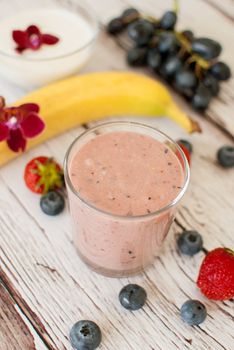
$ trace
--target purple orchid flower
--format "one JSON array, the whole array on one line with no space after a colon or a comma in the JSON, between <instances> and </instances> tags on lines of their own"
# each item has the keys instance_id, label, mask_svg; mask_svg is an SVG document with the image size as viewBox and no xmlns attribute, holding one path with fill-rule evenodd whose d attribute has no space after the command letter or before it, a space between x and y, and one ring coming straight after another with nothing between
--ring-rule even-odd
<instances>
[{"instance_id":1,"label":"purple orchid flower","mask_svg":"<svg viewBox=\"0 0 234 350\"><path fill-rule=\"evenodd\" d=\"M37 136L44 130L45 126L43 121L38 114L40 109L37 104L31 103L23 104L17 107L5 107L5 103L4 99L0 96L0 141L6 141L10 149L15 152L24 151L26 147L27 142L27 138L33 138Z\"/></svg>"},{"instance_id":2,"label":"purple orchid flower","mask_svg":"<svg viewBox=\"0 0 234 350\"><path fill-rule=\"evenodd\" d=\"M30 25L25 31L19 30L15 30L12 32L12 36L13 40L17 43L16 51L21 54L25 49L38 50L43 44L50 45L55 45L59 40L59 38L53 35L47 34L42 34L40 30L37 26L34 25Z\"/></svg>"}]
</instances>

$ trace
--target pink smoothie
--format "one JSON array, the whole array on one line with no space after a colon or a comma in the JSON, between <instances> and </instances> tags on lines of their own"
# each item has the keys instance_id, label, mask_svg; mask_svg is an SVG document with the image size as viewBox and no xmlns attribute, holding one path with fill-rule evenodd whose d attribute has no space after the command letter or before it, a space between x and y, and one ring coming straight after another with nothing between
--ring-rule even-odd
<instances>
[{"instance_id":1,"label":"pink smoothie","mask_svg":"<svg viewBox=\"0 0 234 350\"><path fill-rule=\"evenodd\" d=\"M166 145L149 136L132 132L118 131L99 135L85 143L77 152L71 161L69 169L69 176L73 186L80 198L76 197L73 192L69 190L70 206L75 226L75 240L79 253L86 262L99 271L117 275L127 274L129 271L136 272L152 261L152 257L156 254L168 231L174 216L174 210L170 209L155 215L152 214L171 203L181 190L184 182L184 172L181 164L174 152Z\"/></svg>"}]
</instances>

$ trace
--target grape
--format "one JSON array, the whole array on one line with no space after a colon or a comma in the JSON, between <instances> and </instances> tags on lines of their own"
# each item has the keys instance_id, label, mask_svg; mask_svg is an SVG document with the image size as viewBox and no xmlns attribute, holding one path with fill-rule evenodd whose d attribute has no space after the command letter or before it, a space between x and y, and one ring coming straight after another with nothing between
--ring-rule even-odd
<instances>
[{"instance_id":1,"label":"grape","mask_svg":"<svg viewBox=\"0 0 234 350\"><path fill-rule=\"evenodd\" d=\"M211 39L207 38L199 38L192 41L192 51L197 54L201 56L203 58L207 60L211 60L219 56L222 50L222 49L221 45L217 42Z\"/></svg>"},{"instance_id":2,"label":"grape","mask_svg":"<svg viewBox=\"0 0 234 350\"><path fill-rule=\"evenodd\" d=\"M183 36L190 42L192 42L194 38L194 35L192 31L190 30L185 30L183 31L182 32Z\"/></svg>"},{"instance_id":3,"label":"grape","mask_svg":"<svg viewBox=\"0 0 234 350\"><path fill-rule=\"evenodd\" d=\"M155 30L161 29L160 25L160 21L155 20L155 21L152 22L153 25Z\"/></svg>"},{"instance_id":4,"label":"grape","mask_svg":"<svg viewBox=\"0 0 234 350\"><path fill-rule=\"evenodd\" d=\"M173 30L175 26L177 20L177 16L175 12L171 11L167 11L163 16L161 19L160 23L160 27L165 30Z\"/></svg>"},{"instance_id":5,"label":"grape","mask_svg":"<svg viewBox=\"0 0 234 350\"><path fill-rule=\"evenodd\" d=\"M137 45L147 45L154 32L154 28L152 24L149 21L141 19L131 24L128 28L128 34L131 39L136 42Z\"/></svg>"},{"instance_id":6,"label":"grape","mask_svg":"<svg viewBox=\"0 0 234 350\"><path fill-rule=\"evenodd\" d=\"M156 72L160 66L161 62L161 56L157 49L158 48L153 48L148 51L147 59L147 63L150 68L154 71Z\"/></svg>"},{"instance_id":7,"label":"grape","mask_svg":"<svg viewBox=\"0 0 234 350\"><path fill-rule=\"evenodd\" d=\"M159 39L158 36L154 35L154 37L153 35L148 44L149 49L150 48L156 48L158 44Z\"/></svg>"},{"instance_id":8,"label":"grape","mask_svg":"<svg viewBox=\"0 0 234 350\"><path fill-rule=\"evenodd\" d=\"M193 96L194 90L197 84L197 80L195 74L191 71L184 69L183 69L176 73L175 80L174 85L175 83L175 88L189 98Z\"/></svg>"},{"instance_id":9,"label":"grape","mask_svg":"<svg viewBox=\"0 0 234 350\"><path fill-rule=\"evenodd\" d=\"M182 62L180 58L176 56L169 56L165 62L162 66L160 70L160 74L166 79L170 79L171 78L180 70L182 66Z\"/></svg>"},{"instance_id":10,"label":"grape","mask_svg":"<svg viewBox=\"0 0 234 350\"><path fill-rule=\"evenodd\" d=\"M145 64L146 63L147 55L147 49L145 48L134 48L130 50L129 50L127 54L127 62L132 66L141 66Z\"/></svg>"},{"instance_id":11,"label":"grape","mask_svg":"<svg viewBox=\"0 0 234 350\"><path fill-rule=\"evenodd\" d=\"M217 79L222 81L227 80L231 77L231 71L228 65L223 62L218 62L211 66L210 70L209 70L212 75Z\"/></svg>"},{"instance_id":12,"label":"grape","mask_svg":"<svg viewBox=\"0 0 234 350\"><path fill-rule=\"evenodd\" d=\"M209 89L202 84L199 84L198 88L197 88L195 93L192 99L192 106L196 109L202 111L204 111L208 107L210 102L212 98L211 91L210 93Z\"/></svg>"},{"instance_id":13,"label":"grape","mask_svg":"<svg viewBox=\"0 0 234 350\"><path fill-rule=\"evenodd\" d=\"M118 34L119 33L123 31L124 27L124 25L121 18L115 18L113 19L108 23L107 28L107 32L112 35Z\"/></svg>"},{"instance_id":14,"label":"grape","mask_svg":"<svg viewBox=\"0 0 234 350\"><path fill-rule=\"evenodd\" d=\"M134 8L129 8L125 10L124 10L121 17L122 17L123 22L126 24L132 23L133 22L139 18L140 16L140 14L138 10Z\"/></svg>"},{"instance_id":15,"label":"grape","mask_svg":"<svg viewBox=\"0 0 234 350\"><path fill-rule=\"evenodd\" d=\"M175 52L177 50L178 46L178 41L175 35L176 34L165 32L164 32L159 35L159 39L158 48L160 52L161 53L163 54Z\"/></svg>"},{"instance_id":16,"label":"grape","mask_svg":"<svg viewBox=\"0 0 234 350\"><path fill-rule=\"evenodd\" d=\"M214 77L212 75L208 74L203 80L203 83L205 87L207 87L213 96L217 96L219 92L220 89L218 80Z\"/></svg>"}]
</instances>

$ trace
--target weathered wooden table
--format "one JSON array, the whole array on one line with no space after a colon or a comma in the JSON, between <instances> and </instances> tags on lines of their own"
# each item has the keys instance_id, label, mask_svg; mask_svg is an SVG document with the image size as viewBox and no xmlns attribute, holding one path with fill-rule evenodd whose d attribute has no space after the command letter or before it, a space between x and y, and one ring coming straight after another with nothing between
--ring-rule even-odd
<instances>
[{"instance_id":1,"label":"weathered wooden table","mask_svg":"<svg viewBox=\"0 0 234 350\"><path fill-rule=\"evenodd\" d=\"M233 144L234 136L233 94L234 84L233 79L223 85L221 94L212 104L205 117L201 117L191 110L180 97L175 96L179 104L201 123L203 133L190 136L186 135L178 126L164 119L144 120L144 122L158 127L177 139L181 137L189 138L194 145L191 184L160 257L156 259L155 265L137 277L125 279L109 279L90 272L77 256L72 240L70 219L67 211L55 218L48 218L40 212L38 198L29 192L24 185L22 176L26 162L36 155L46 155L53 156L62 162L66 150L71 141L84 129L80 128L66 133L25 154L0 170L0 350L7 350L55 350L71 349L68 338L69 329L77 320L86 318L95 320L103 329L103 342L100 349L107 350L173 350L177 349L212 350L234 350L234 301L212 302L202 297L196 287L195 282L200 264L204 253L199 253L193 259L182 256L177 252L175 242L175 233L184 228L196 229L202 233L207 250L220 246L234 247L234 170L223 170L216 164L215 155L218 148L225 144ZM232 0L181 0L180 27L193 29L197 34L215 38L223 44L223 59L233 66L233 32L234 4ZM171 7L172 1L138 0L88 0L102 23L131 4L158 16ZM93 58L84 71L109 70L127 70L124 53L112 39L101 33L98 47ZM119 290L128 282L136 282L145 287L148 293L148 304L140 311L132 313L121 308L117 298ZM208 311L208 319L198 327L190 327L182 323L179 317L179 309L182 303L189 298L197 298L206 304ZM0 79L1 93L11 102L27 92L2 79Z\"/></svg>"}]
</instances>

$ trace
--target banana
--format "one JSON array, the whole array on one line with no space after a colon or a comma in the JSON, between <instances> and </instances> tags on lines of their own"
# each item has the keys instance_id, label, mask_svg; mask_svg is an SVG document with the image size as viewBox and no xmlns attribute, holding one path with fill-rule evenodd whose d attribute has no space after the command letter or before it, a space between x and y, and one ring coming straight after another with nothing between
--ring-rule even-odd
<instances>
[{"instance_id":1,"label":"banana","mask_svg":"<svg viewBox=\"0 0 234 350\"><path fill-rule=\"evenodd\" d=\"M129 72L98 72L72 77L52 84L30 93L15 103L17 105L30 102L36 103L41 107L40 114L45 122L46 126L45 130L42 134L28 142L27 150L58 134L78 125L109 116L119 116L123 115L142 116L167 116L185 128L188 132L199 131L199 125L188 117L177 106L173 101L169 93L165 87L154 79L141 75ZM20 154L9 151L5 142L0 143L0 165L3 165Z\"/></svg>"}]
</instances>

